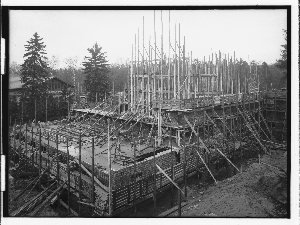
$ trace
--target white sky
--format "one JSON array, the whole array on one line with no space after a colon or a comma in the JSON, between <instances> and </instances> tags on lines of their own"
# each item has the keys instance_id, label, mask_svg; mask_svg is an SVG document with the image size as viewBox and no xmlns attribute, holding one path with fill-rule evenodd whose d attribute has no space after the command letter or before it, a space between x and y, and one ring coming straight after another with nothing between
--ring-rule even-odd
<instances>
[{"instance_id":1,"label":"white sky","mask_svg":"<svg viewBox=\"0 0 300 225\"><path fill-rule=\"evenodd\" d=\"M107 52L108 63L124 62L131 59L131 50L135 35L140 29L140 51L142 51L142 38L143 16L145 21L145 49L149 50L149 37L154 42L154 10L141 11L107 10L98 10L92 11L78 10L70 11L66 10L20 11L12 11L10 13L10 62L15 61L21 65L25 51L24 46L36 31L42 37L46 47L47 56L50 60L53 55L59 58L61 67L63 67L65 58L77 56L80 63L88 53L87 48L91 47L96 42L103 47L103 51ZM285 10L188 10L171 11L171 44L174 48L175 32L175 23L177 23L177 42L178 40L178 22L181 26L181 45L185 36L186 42L186 56L191 50L194 58L201 58L219 50L223 53L232 55L236 51L236 57L241 57L245 60L254 60L261 62L273 63L280 58L280 45L284 44L284 37L282 29L286 29L287 19ZM168 43L169 11L162 11L164 35L164 52L168 55ZM157 46L160 51L161 19L161 11L156 11L156 30Z\"/></svg>"}]
</instances>

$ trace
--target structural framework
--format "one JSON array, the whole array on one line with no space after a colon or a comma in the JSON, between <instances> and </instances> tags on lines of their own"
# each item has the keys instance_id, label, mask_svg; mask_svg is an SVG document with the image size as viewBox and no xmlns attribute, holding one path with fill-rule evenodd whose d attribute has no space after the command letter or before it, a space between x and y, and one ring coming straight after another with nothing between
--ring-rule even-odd
<instances>
[{"instance_id":1,"label":"structural framework","mask_svg":"<svg viewBox=\"0 0 300 225\"><path fill-rule=\"evenodd\" d=\"M270 148L286 148L286 92L268 92L260 89L260 78L257 73L258 65L243 66L242 60L228 54L215 53L202 60L192 58L192 52L186 54L185 39L181 40L179 23L172 47L169 31L169 45L164 49L162 35L160 46L156 43L156 32L154 24L154 43L144 44L144 26L143 30L142 46L140 51L139 32L132 49L132 57L126 90L90 108L74 108L70 119L29 125L15 126L10 136L11 160L15 163L24 164L26 170L37 168L40 176L36 179L42 189L41 179L45 173L51 174L52 179L44 189L44 198L34 199L14 212L11 216L34 215L53 200L57 200L73 214L81 216L83 207L91 207L93 215L112 216L153 197L155 209L157 193L167 189L178 189L179 196L187 194L186 183L187 178L195 174L205 175L217 182L216 175L221 167L226 165L236 172L242 172L233 162L247 154L269 154ZM78 209L72 209L69 200L71 195L77 196ZM68 202L64 202L59 196L62 189L67 189ZM183 181L186 186L183 190L177 185ZM168 58L163 51L168 50Z\"/></svg>"}]
</instances>

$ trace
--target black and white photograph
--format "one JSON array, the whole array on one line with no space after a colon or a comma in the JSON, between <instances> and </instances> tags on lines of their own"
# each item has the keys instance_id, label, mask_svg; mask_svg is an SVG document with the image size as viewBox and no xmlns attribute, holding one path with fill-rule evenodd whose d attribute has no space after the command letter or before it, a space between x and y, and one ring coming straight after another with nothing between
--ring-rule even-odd
<instances>
[{"instance_id":1,"label":"black and white photograph","mask_svg":"<svg viewBox=\"0 0 300 225\"><path fill-rule=\"evenodd\" d=\"M9 7L5 8L7 22L6 57L6 66L2 79L3 104L2 108L3 148L6 163L5 182L3 209L8 220L15 218L193 218L209 220L218 218L291 219L291 205L299 204L299 194L295 202L291 198L291 185L299 182L298 175L291 176L291 158L295 157L291 150L299 151L299 145L291 148L291 83L298 80L299 74L293 74L291 67L291 5L278 5L274 6L225 6L87 7ZM299 208L293 211L299 218Z\"/></svg>"}]
</instances>

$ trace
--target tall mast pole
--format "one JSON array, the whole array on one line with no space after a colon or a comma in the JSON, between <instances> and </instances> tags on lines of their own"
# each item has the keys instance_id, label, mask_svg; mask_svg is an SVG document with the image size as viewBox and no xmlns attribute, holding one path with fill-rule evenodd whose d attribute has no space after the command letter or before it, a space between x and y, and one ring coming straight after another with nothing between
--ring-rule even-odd
<instances>
[{"instance_id":1,"label":"tall mast pole","mask_svg":"<svg viewBox=\"0 0 300 225\"><path fill-rule=\"evenodd\" d=\"M134 110L137 110L135 109L136 107L137 93L136 88L137 90L136 86L137 74L136 76L137 69L136 54L136 33L135 35L135 69L134 74L135 72L134 77Z\"/></svg>"},{"instance_id":2,"label":"tall mast pole","mask_svg":"<svg viewBox=\"0 0 300 225\"><path fill-rule=\"evenodd\" d=\"M148 62L149 60L148 65L148 114L150 117L150 108L151 96L150 92L151 90L150 86L151 72L150 66L152 66L151 63L152 65L151 58L151 49L150 45L151 41L151 37L150 35L149 42L149 49Z\"/></svg>"},{"instance_id":3,"label":"tall mast pole","mask_svg":"<svg viewBox=\"0 0 300 225\"><path fill-rule=\"evenodd\" d=\"M169 12L169 46L168 44L169 49L168 52L169 50L168 55L168 66L169 64L168 71L168 99L171 99L171 90L170 92L171 87L171 83L170 72L171 68L170 59L170 41L171 43L170 38L170 9Z\"/></svg>"},{"instance_id":4,"label":"tall mast pole","mask_svg":"<svg viewBox=\"0 0 300 225\"><path fill-rule=\"evenodd\" d=\"M154 13L154 40L155 44L154 49L155 58L154 56L155 63L154 66L155 64L154 69L154 98L156 101L156 37L155 22L155 10Z\"/></svg>"},{"instance_id":5,"label":"tall mast pole","mask_svg":"<svg viewBox=\"0 0 300 225\"><path fill-rule=\"evenodd\" d=\"M161 71L161 102L163 99L163 25L162 14L162 10L161 12L161 25L162 29L161 40L161 69L160 67Z\"/></svg>"},{"instance_id":6,"label":"tall mast pole","mask_svg":"<svg viewBox=\"0 0 300 225\"><path fill-rule=\"evenodd\" d=\"M143 51L142 56L142 87L143 103L143 112L145 109L144 105L145 101L144 99L145 97L145 88L144 90L145 83L144 85L145 80L144 73L145 73L144 62L144 15L143 17L143 49L142 53ZM147 97L146 95L146 99L147 101Z\"/></svg>"},{"instance_id":7,"label":"tall mast pole","mask_svg":"<svg viewBox=\"0 0 300 225\"><path fill-rule=\"evenodd\" d=\"M180 71L181 73L180 68L180 63L181 65L180 58L181 60L180 53L180 48L181 50L180 41L180 22L179 24L179 35L178 40L179 38L178 42L179 40L178 47L178 55L179 53L178 60L179 58L178 63L178 91L179 99L181 99L180 88L180 84L181 84L180 80L181 76Z\"/></svg>"},{"instance_id":8,"label":"tall mast pole","mask_svg":"<svg viewBox=\"0 0 300 225\"><path fill-rule=\"evenodd\" d=\"M174 99L178 98L177 97L176 95L177 89L177 84L176 80L177 82L176 71L176 62L177 58L176 53L177 49L176 36L176 22L175 25L175 45L174 49L175 47L175 52L174 56L175 54L174 61Z\"/></svg>"},{"instance_id":9,"label":"tall mast pole","mask_svg":"<svg viewBox=\"0 0 300 225\"><path fill-rule=\"evenodd\" d=\"M141 99L141 100L142 102L141 101L142 109L144 105L143 96L142 97L143 98L140 98L140 95L139 97L140 91L139 93L140 85L140 80L139 82L140 74L140 67L139 69L140 65L139 56L140 55L139 44L139 27L138 30L138 44L137 59L138 57L137 66L137 93L138 99ZM143 92L142 88L141 89Z\"/></svg>"}]
</instances>

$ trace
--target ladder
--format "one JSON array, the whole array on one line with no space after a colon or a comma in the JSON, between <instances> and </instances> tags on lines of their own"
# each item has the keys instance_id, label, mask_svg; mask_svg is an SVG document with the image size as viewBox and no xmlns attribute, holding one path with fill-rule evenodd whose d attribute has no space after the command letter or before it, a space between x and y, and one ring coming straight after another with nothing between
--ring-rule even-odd
<instances>
[{"instance_id":1,"label":"ladder","mask_svg":"<svg viewBox=\"0 0 300 225\"><path fill-rule=\"evenodd\" d=\"M212 112L216 114L218 120L219 119L225 127L230 133L232 137L236 139L236 138L229 128L228 127L225 122L224 120L223 122L223 118L219 116L215 110L213 109L212 108Z\"/></svg>"},{"instance_id":2,"label":"ladder","mask_svg":"<svg viewBox=\"0 0 300 225\"><path fill-rule=\"evenodd\" d=\"M249 125L251 129L254 133L257 138L260 138L260 136L253 121L249 112L245 110L243 110L243 114L244 114L247 120L248 124Z\"/></svg>"},{"instance_id":3,"label":"ladder","mask_svg":"<svg viewBox=\"0 0 300 225\"><path fill-rule=\"evenodd\" d=\"M259 110L259 114L263 121L270 135L271 139L272 141L273 139L272 132L270 130L265 119L260 111Z\"/></svg>"},{"instance_id":4,"label":"ladder","mask_svg":"<svg viewBox=\"0 0 300 225\"><path fill-rule=\"evenodd\" d=\"M212 118L205 112L205 114L206 116L213 125L214 129L214 136L219 136L221 133L223 136L224 138L225 136L226 135L222 133L224 132L221 132L221 131L217 126ZM217 144L215 139L212 137L214 147L216 147ZM227 142L227 138L223 140L225 140L225 142Z\"/></svg>"},{"instance_id":5,"label":"ladder","mask_svg":"<svg viewBox=\"0 0 300 225\"><path fill-rule=\"evenodd\" d=\"M244 110L242 111L237 107L238 112L241 114L245 122L246 127L247 127L253 136L259 144L266 154L267 153L268 153L267 149L266 148L261 142L259 139L259 136L254 124L253 123L251 120L251 118L249 114Z\"/></svg>"},{"instance_id":6,"label":"ladder","mask_svg":"<svg viewBox=\"0 0 300 225\"><path fill-rule=\"evenodd\" d=\"M253 116L254 115L250 115L250 116L254 122L258 127L264 134L269 141L272 141L270 139L261 127L259 123L257 121Z\"/></svg>"}]
</instances>

